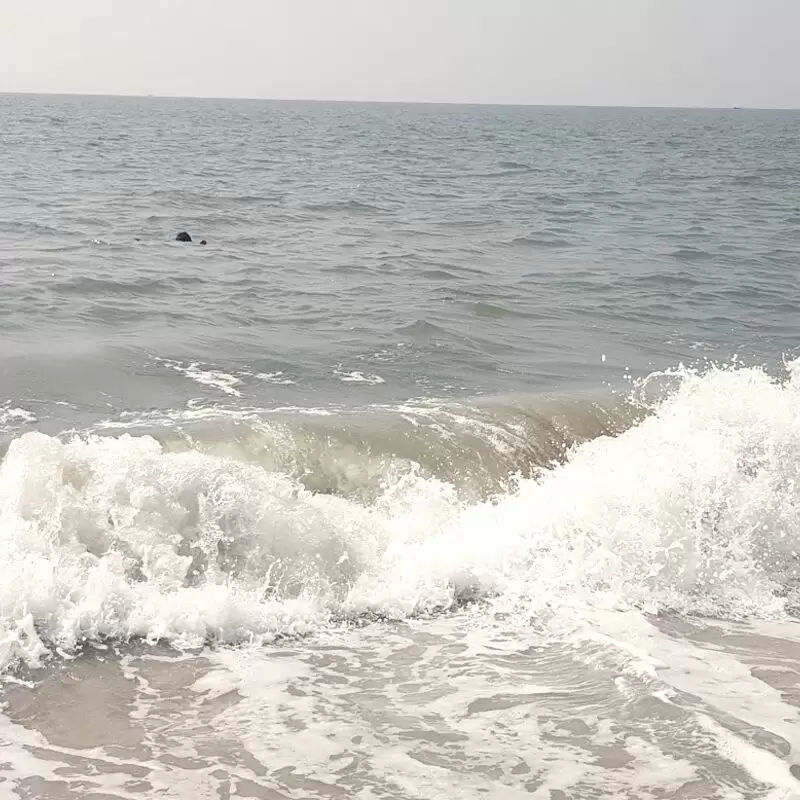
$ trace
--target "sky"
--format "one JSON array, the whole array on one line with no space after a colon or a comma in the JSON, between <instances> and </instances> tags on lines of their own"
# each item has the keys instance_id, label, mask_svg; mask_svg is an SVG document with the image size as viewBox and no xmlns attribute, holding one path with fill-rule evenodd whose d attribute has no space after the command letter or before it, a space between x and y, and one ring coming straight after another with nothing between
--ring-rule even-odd
<instances>
[{"instance_id":1,"label":"sky","mask_svg":"<svg viewBox=\"0 0 800 800\"><path fill-rule=\"evenodd\" d=\"M0 92L82 93L304 99L583 105L800 107L800 0L0 0Z\"/></svg>"}]
</instances>

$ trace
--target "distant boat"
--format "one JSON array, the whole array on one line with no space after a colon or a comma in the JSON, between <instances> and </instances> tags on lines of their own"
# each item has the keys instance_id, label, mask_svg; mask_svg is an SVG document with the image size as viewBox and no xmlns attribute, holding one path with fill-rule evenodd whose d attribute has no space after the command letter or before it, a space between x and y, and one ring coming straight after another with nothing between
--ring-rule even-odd
<instances>
[{"instance_id":1,"label":"distant boat","mask_svg":"<svg viewBox=\"0 0 800 800\"><path fill-rule=\"evenodd\" d=\"M733 109L734 110L742 110L741 107L734 106Z\"/></svg>"}]
</instances>

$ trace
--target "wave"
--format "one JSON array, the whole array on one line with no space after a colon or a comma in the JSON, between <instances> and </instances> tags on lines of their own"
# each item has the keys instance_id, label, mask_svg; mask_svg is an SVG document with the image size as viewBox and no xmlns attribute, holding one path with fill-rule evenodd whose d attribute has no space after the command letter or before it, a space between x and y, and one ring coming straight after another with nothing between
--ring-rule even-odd
<instances>
[{"instance_id":1,"label":"wave","mask_svg":"<svg viewBox=\"0 0 800 800\"><path fill-rule=\"evenodd\" d=\"M341 200L317 203L310 203L303 206L304 210L319 212L343 212L369 214L380 213L386 213L386 209L373 204L355 200Z\"/></svg>"},{"instance_id":2,"label":"wave","mask_svg":"<svg viewBox=\"0 0 800 800\"><path fill-rule=\"evenodd\" d=\"M401 325L394 327L394 333L399 335L422 339L443 338L452 338L456 335L445 328L429 321L426 319L422 318L410 323Z\"/></svg>"},{"instance_id":3,"label":"wave","mask_svg":"<svg viewBox=\"0 0 800 800\"><path fill-rule=\"evenodd\" d=\"M487 178L487 179L508 177L513 176L522 175L533 172L533 168L529 167L524 169L519 167L513 167L509 168L500 168L494 171L480 172L467 172L454 177L470 179L475 178Z\"/></svg>"},{"instance_id":4,"label":"wave","mask_svg":"<svg viewBox=\"0 0 800 800\"><path fill-rule=\"evenodd\" d=\"M508 308L498 303L493 303L485 301L478 301L473 304L473 310L476 316L492 319L496 319L520 317L530 317L530 314L513 308Z\"/></svg>"},{"instance_id":5,"label":"wave","mask_svg":"<svg viewBox=\"0 0 800 800\"><path fill-rule=\"evenodd\" d=\"M270 383L276 385L294 385L296 381L286 376L282 370L268 373L262 372L257 373L253 376L258 380L266 383Z\"/></svg>"},{"instance_id":6,"label":"wave","mask_svg":"<svg viewBox=\"0 0 800 800\"><path fill-rule=\"evenodd\" d=\"M573 247L574 243L566 239L546 233L544 233L538 236L528 235L514 238L511 243L512 245L536 248L545 248L560 249Z\"/></svg>"},{"instance_id":7,"label":"wave","mask_svg":"<svg viewBox=\"0 0 800 800\"><path fill-rule=\"evenodd\" d=\"M568 449L577 442L622 431L643 412L640 407L615 399L516 397L486 399L479 404L439 403L431 401L390 405L373 404L359 409L292 407L264 409L209 405L197 400L188 409L128 415L101 423L97 432L115 431L154 436L168 452L191 450L253 464L271 472L279 472L299 482L306 490L373 502L384 489L386 476L412 470L421 476L449 483L464 499L477 500L507 491L514 476L532 477L540 469L563 460Z\"/></svg>"},{"instance_id":8,"label":"wave","mask_svg":"<svg viewBox=\"0 0 800 800\"><path fill-rule=\"evenodd\" d=\"M142 278L126 281L81 276L66 281L54 283L54 288L59 291L77 294L81 296L118 294L147 296L164 294L174 290L175 284L168 280L149 278ZM94 244L100 240L92 240Z\"/></svg>"},{"instance_id":9,"label":"wave","mask_svg":"<svg viewBox=\"0 0 800 800\"><path fill-rule=\"evenodd\" d=\"M476 178L496 178L513 176L542 171L528 164L512 161L502 161L497 164L496 168L483 171L450 171L435 173L414 173L414 178L428 179L429 183L452 180L470 180Z\"/></svg>"},{"instance_id":10,"label":"wave","mask_svg":"<svg viewBox=\"0 0 800 800\"><path fill-rule=\"evenodd\" d=\"M555 610L634 609L732 617L775 617L800 607L800 366L793 361L780 379L753 368L713 368L704 374L681 372L651 376L641 391L661 396L648 414L625 418L631 407L622 402L607 415L597 410L585 436L569 433L570 421L586 422L587 404L532 410L496 401L481 407L395 410L395 427L381 442L379 425L368 433L331 418L309 420L301 435L288 435L286 427L248 428L247 438L219 431L220 437L87 436L59 439L32 431L11 442L0 469L0 663L38 664L56 648L69 650L98 639L142 637L190 647L215 642L269 641L278 636L305 634L347 619L379 616L397 619L450 609L466 601L479 601L495 611L541 621ZM314 486L314 477L337 475L337 486ZM470 481L492 485L491 491L469 492Z\"/></svg>"},{"instance_id":11,"label":"wave","mask_svg":"<svg viewBox=\"0 0 800 800\"><path fill-rule=\"evenodd\" d=\"M38 421L36 415L32 412L26 409L13 406L10 402L5 402L0 407L0 433L5 433L19 428L28 426Z\"/></svg>"},{"instance_id":12,"label":"wave","mask_svg":"<svg viewBox=\"0 0 800 800\"><path fill-rule=\"evenodd\" d=\"M690 247L682 247L670 253L671 257L677 259L675 260L690 262L706 260L712 257L711 254L704 250Z\"/></svg>"},{"instance_id":13,"label":"wave","mask_svg":"<svg viewBox=\"0 0 800 800\"><path fill-rule=\"evenodd\" d=\"M439 268L432 268L424 270L418 274L419 277L439 282L440 281L459 281L459 276L445 269Z\"/></svg>"},{"instance_id":14,"label":"wave","mask_svg":"<svg viewBox=\"0 0 800 800\"><path fill-rule=\"evenodd\" d=\"M348 383L361 383L369 385L379 385L385 383L385 379L376 374L366 374L360 371L354 371L346 372L338 369L334 371L341 382Z\"/></svg>"},{"instance_id":15,"label":"wave","mask_svg":"<svg viewBox=\"0 0 800 800\"><path fill-rule=\"evenodd\" d=\"M201 385L217 389L230 396L241 397L241 392L237 387L242 384L242 378L208 367L204 368L199 362L184 363L179 361L156 357L155 361L169 369Z\"/></svg>"},{"instance_id":16,"label":"wave","mask_svg":"<svg viewBox=\"0 0 800 800\"><path fill-rule=\"evenodd\" d=\"M528 171L532 171L533 168L528 164L509 160L510 161L501 161L498 165L499 169L509 170Z\"/></svg>"}]
</instances>

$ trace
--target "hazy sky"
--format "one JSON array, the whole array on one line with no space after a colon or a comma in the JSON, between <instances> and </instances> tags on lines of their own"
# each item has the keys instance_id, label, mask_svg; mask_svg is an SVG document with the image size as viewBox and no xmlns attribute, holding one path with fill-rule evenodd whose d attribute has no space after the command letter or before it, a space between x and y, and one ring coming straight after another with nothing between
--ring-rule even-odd
<instances>
[{"instance_id":1,"label":"hazy sky","mask_svg":"<svg viewBox=\"0 0 800 800\"><path fill-rule=\"evenodd\" d=\"M666 105L800 107L800 0L0 0L0 91L13 91L553 104Z\"/></svg>"}]
</instances>

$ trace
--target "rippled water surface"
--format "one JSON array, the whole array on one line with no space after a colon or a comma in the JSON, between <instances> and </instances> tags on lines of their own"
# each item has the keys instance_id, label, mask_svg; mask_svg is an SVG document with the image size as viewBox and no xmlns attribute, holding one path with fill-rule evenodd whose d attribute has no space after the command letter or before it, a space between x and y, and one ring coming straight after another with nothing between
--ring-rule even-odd
<instances>
[{"instance_id":1,"label":"rippled water surface","mask_svg":"<svg viewBox=\"0 0 800 800\"><path fill-rule=\"evenodd\" d=\"M147 405L169 406L199 390L164 359L233 375L243 383L231 387L249 398L336 402L593 386L618 379L626 367L640 372L700 357L730 358L734 353L774 361L794 343L800 290L796 275L800 236L800 116L791 112L446 107L7 96L0 98L0 226L4 371L11 392L65 400L78 398L85 413L106 392L114 411ZM183 229L210 242L203 250L171 241Z\"/></svg>"},{"instance_id":2,"label":"rippled water surface","mask_svg":"<svg viewBox=\"0 0 800 800\"><path fill-rule=\"evenodd\" d=\"M190 798L518 798L743 799L800 797L800 314L800 112L369 105L131 98L0 96L0 764L0 797L52 800Z\"/></svg>"}]
</instances>

